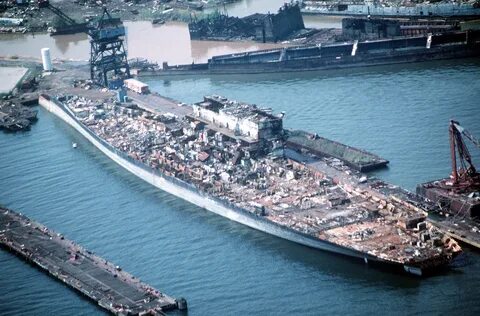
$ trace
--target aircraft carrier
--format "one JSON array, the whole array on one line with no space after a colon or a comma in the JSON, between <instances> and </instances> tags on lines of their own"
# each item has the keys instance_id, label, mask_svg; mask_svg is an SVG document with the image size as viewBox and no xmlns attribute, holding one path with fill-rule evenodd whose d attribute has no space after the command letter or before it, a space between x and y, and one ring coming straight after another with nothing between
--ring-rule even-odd
<instances>
[{"instance_id":1,"label":"aircraft carrier","mask_svg":"<svg viewBox=\"0 0 480 316\"><path fill-rule=\"evenodd\" d=\"M357 258L369 263L376 263L419 275L447 266L461 250L454 240L444 235L426 221L427 214L416 206L400 199L382 194L362 175L335 158L319 156L305 148L295 149L287 145L282 115L273 115L270 110L216 96L210 96L191 106L178 106L156 96L141 97L135 102L120 103L106 93L103 98L88 98L75 95L40 95L39 104L69 124L102 152L124 168L152 185L217 214L267 233L311 247Z\"/></svg>"}]
</instances>

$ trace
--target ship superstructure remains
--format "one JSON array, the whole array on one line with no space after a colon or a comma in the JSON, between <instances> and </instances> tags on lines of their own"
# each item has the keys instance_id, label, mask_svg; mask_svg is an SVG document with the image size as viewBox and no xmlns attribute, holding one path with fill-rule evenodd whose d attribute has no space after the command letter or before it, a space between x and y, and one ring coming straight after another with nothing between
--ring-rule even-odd
<instances>
[{"instance_id":1,"label":"ship superstructure remains","mask_svg":"<svg viewBox=\"0 0 480 316\"><path fill-rule=\"evenodd\" d=\"M115 161L147 182L218 214L265 232L312 247L360 258L368 262L379 262L399 267L416 274L445 265L462 250L457 244L426 222L426 213L405 201L381 194L349 168L331 160L297 152L284 146L285 133L282 123L282 115L273 115L270 110L261 109L254 105L233 101L217 96L209 96L192 107L182 106L183 116L161 111L151 112L130 103L122 104L113 101L99 102L75 96L63 96L56 100L45 96L39 100L41 104L73 126L95 145Z\"/></svg>"}]
</instances>

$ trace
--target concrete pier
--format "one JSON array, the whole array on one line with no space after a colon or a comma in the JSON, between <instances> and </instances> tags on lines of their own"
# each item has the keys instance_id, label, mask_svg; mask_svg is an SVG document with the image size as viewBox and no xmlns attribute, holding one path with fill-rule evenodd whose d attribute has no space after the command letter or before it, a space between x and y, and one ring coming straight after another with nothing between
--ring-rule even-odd
<instances>
[{"instance_id":1,"label":"concrete pier","mask_svg":"<svg viewBox=\"0 0 480 316\"><path fill-rule=\"evenodd\" d=\"M0 207L0 245L49 273L52 276L88 297L106 310L116 315L164 315L165 311L177 309L186 309L186 302L182 299L177 300L142 282L119 267L94 254L42 225L31 220L25 216L4 208Z\"/></svg>"}]
</instances>

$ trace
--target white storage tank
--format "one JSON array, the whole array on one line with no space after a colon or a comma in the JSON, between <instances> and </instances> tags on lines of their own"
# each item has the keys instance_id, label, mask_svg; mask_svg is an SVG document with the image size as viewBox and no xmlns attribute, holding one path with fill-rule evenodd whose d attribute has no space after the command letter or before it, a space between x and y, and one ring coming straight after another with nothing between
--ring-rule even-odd
<instances>
[{"instance_id":1,"label":"white storage tank","mask_svg":"<svg viewBox=\"0 0 480 316\"><path fill-rule=\"evenodd\" d=\"M52 71L53 69L50 53L50 49L48 48L42 48L41 51L43 67L44 71Z\"/></svg>"}]
</instances>

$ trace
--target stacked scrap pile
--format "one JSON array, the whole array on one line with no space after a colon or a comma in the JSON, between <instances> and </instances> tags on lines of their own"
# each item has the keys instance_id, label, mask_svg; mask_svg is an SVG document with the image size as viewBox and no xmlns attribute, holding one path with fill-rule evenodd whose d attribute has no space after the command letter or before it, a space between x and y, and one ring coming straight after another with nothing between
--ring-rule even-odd
<instances>
[{"instance_id":1,"label":"stacked scrap pile","mask_svg":"<svg viewBox=\"0 0 480 316\"><path fill-rule=\"evenodd\" d=\"M217 14L201 20L189 23L190 34L192 39L203 39L201 38L219 39L251 38L255 37L255 30L254 25L248 23L243 19L236 17L231 17L221 14Z\"/></svg>"},{"instance_id":2,"label":"stacked scrap pile","mask_svg":"<svg viewBox=\"0 0 480 316\"><path fill-rule=\"evenodd\" d=\"M299 31L304 30L305 28L298 3L286 4L280 8L276 14L263 14L257 13L241 18L235 17L231 17L221 14L215 14L203 20L191 22L189 26L191 37L193 39L220 39L224 40L233 39L251 39L260 40L264 42L269 41L274 42L285 39ZM306 34L299 34L300 37Z\"/></svg>"},{"instance_id":3,"label":"stacked scrap pile","mask_svg":"<svg viewBox=\"0 0 480 316\"><path fill-rule=\"evenodd\" d=\"M25 130L29 128L31 123L37 120L37 111L27 108L27 107L10 103L2 103L0 106L0 129L4 129L8 131L12 131Z\"/></svg>"}]
</instances>

